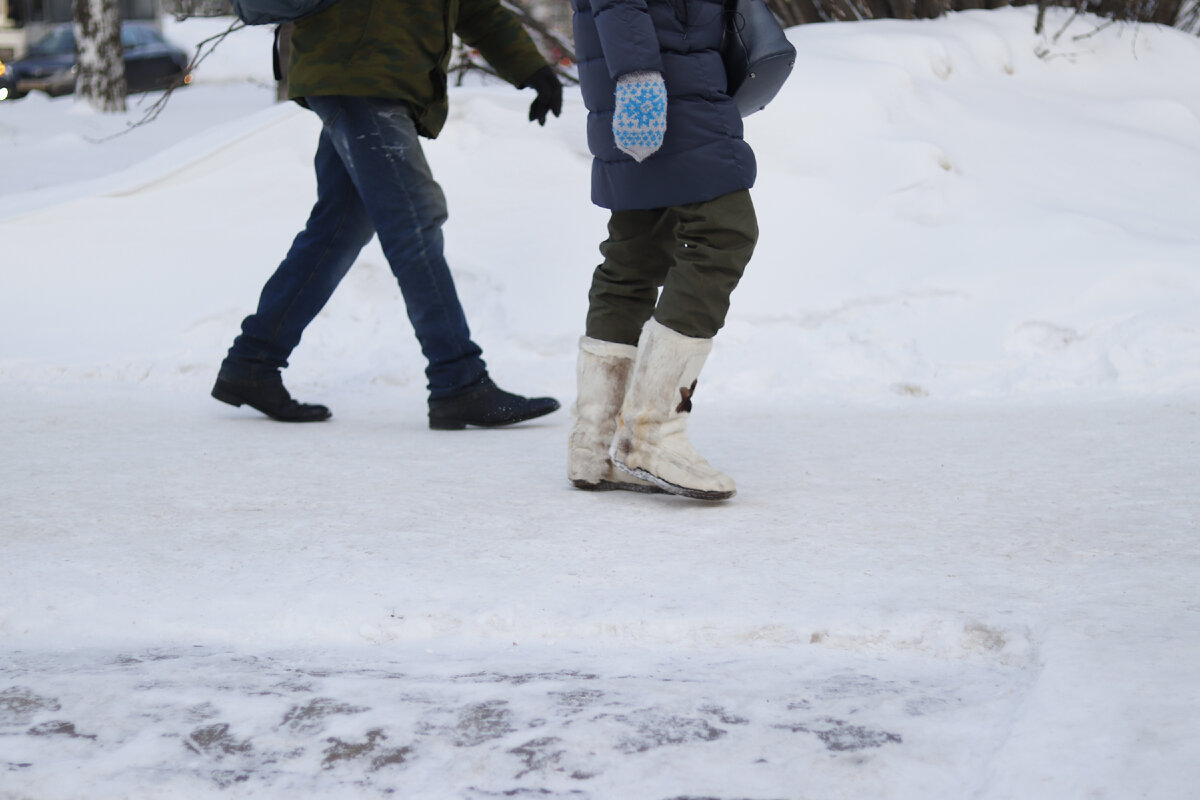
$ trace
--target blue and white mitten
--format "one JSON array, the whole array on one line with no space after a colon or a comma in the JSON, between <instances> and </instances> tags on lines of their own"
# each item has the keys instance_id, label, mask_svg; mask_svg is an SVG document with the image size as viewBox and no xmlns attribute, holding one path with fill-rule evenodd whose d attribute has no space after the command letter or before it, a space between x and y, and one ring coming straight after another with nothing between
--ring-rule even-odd
<instances>
[{"instance_id":1,"label":"blue and white mitten","mask_svg":"<svg viewBox=\"0 0 1200 800\"><path fill-rule=\"evenodd\" d=\"M629 73L620 77L617 82L615 96L615 106L612 126L615 143L618 149L630 155L636 162L641 162L661 147L666 130L667 96L663 75L656 71Z\"/></svg>"}]
</instances>

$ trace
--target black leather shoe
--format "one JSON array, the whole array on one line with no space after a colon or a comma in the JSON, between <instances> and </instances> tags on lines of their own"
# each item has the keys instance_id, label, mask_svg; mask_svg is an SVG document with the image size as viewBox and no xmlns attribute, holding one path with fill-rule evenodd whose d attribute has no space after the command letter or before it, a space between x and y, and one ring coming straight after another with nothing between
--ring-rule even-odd
<instances>
[{"instance_id":1,"label":"black leather shoe","mask_svg":"<svg viewBox=\"0 0 1200 800\"><path fill-rule=\"evenodd\" d=\"M212 391L212 396L221 401L237 407L248 405L278 422L313 422L326 420L332 416L330 410L324 405L300 403L292 398L283 384L278 370L257 370L249 375L236 377L219 375Z\"/></svg>"},{"instance_id":2,"label":"black leather shoe","mask_svg":"<svg viewBox=\"0 0 1200 800\"><path fill-rule=\"evenodd\" d=\"M490 378L485 378L481 385L465 394L449 398L429 401L429 425L431 429L446 430L458 430L469 426L496 427L508 425L543 416L560 408L559 401L549 397L529 398L509 393L496 386Z\"/></svg>"}]
</instances>

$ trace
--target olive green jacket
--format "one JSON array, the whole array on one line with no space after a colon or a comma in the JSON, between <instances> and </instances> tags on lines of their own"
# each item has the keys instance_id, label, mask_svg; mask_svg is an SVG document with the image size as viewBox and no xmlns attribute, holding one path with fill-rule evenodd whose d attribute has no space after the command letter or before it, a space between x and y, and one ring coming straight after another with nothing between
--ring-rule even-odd
<instances>
[{"instance_id":1,"label":"olive green jacket","mask_svg":"<svg viewBox=\"0 0 1200 800\"><path fill-rule=\"evenodd\" d=\"M291 50L287 75L290 99L313 95L346 95L402 100L412 108L420 133L433 139L440 132L448 113L446 77L452 53L452 34L457 34L467 45L477 49L502 78L519 87L546 63L516 17L502 7L498 0L338 0L326 10L295 23L290 42Z\"/></svg>"}]
</instances>

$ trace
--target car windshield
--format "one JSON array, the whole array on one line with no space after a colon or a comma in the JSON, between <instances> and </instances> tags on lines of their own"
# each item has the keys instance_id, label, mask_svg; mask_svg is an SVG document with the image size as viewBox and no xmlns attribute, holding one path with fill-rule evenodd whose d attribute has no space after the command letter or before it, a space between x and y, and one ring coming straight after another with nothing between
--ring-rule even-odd
<instances>
[{"instance_id":1,"label":"car windshield","mask_svg":"<svg viewBox=\"0 0 1200 800\"><path fill-rule=\"evenodd\" d=\"M153 45L157 43L158 39L156 34L152 29L145 27L133 25L126 25L122 30L122 43L125 48Z\"/></svg>"},{"instance_id":2,"label":"car windshield","mask_svg":"<svg viewBox=\"0 0 1200 800\"><path fill-rule=\"evenodd\" d=\"M29 55L57 55L74 53L75 44L74 34L72 26L65 26L54 30L29 48Z\"/></svg>"},{"instance_id":3,"label":"car windshield","mask_svg":"<svg viewBox=\"0 0 1200 800\"><path fill-rule=\"evenodd\" d=\"M42 56L51 55L73 54L75 49L74 27L70 25L57 28L29 48L29 54ZM134 25L124 25L122 29L122 44L124 48L153 45L159 41L155 31L147 27Z\"/></svg>"}]
</instances>

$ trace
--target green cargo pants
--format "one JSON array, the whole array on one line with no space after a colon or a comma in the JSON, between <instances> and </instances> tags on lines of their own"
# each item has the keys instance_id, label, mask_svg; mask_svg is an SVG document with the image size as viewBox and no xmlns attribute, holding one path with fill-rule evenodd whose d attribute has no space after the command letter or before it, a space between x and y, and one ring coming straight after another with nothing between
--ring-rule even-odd
<instances>
[{"instance_id":1,"label":"green cargo pants","mask_svg":"<svg viewBox=\"0 0 1200 800\"><path fill-rule=\"evenodd\" d=\"M614 211L610 217L608 238L599 246L605 261L594 271L585 330L589 337L636 346L643 326L652 315L661 324L689 337L712 338L724 324L731 297L751 257L758 238L757 220L748 190L740 190L706 202L648 210Z\"/></svg>"}]
</instances>

